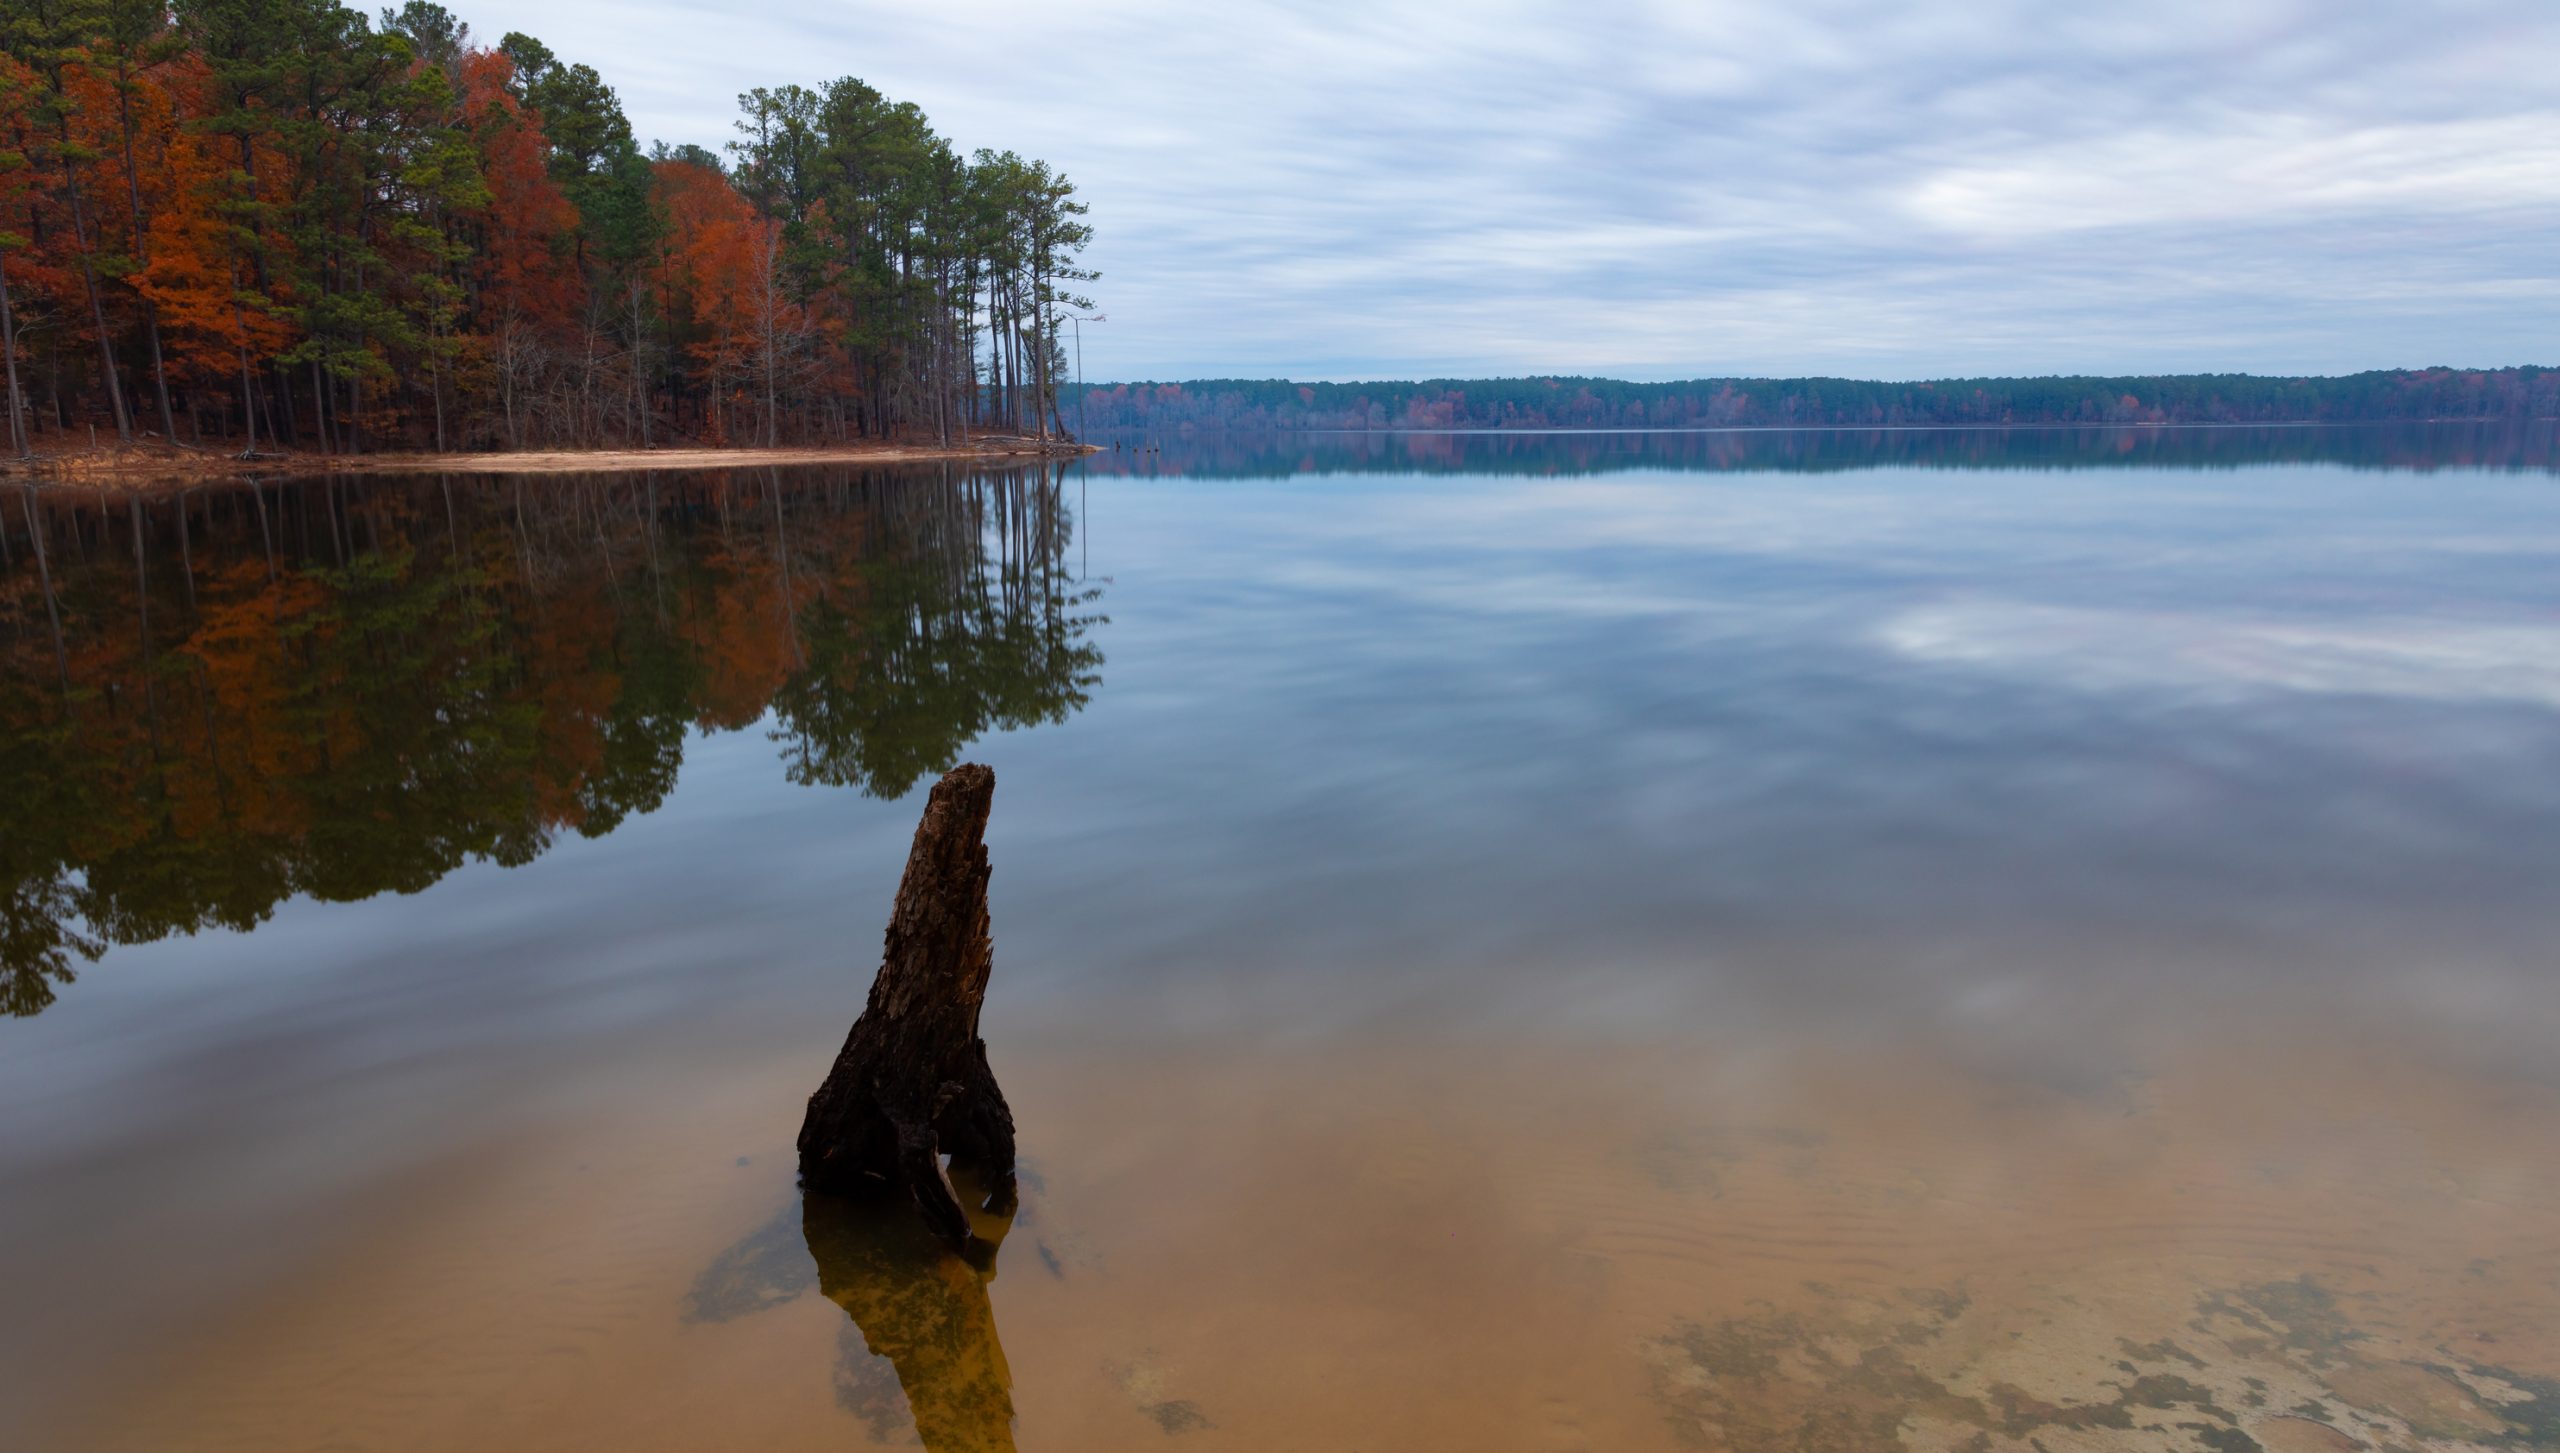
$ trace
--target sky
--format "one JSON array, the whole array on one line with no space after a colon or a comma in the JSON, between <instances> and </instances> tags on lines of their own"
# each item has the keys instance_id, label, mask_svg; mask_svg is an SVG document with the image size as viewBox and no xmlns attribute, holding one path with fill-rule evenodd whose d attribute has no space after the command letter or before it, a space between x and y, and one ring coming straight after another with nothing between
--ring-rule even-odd
<instances>
[{"instance_id":1,"label":"sky","mask_svg":"<svg viewBox=\"0 0 2560 1453\"><path fill-rule=\"evenodd\" d=\"M1821 374L1889 378L2070 372L2345 372L2377 367L2560 363L2560 10L2552 0L2146 0L2139 4L1821 0L1561 3L1231 0L761 0L751 13L669 0L448 0L484 44L523 29L614 83L642 138L721 146L748 87L855 76L923 110L961 148L1013 149L1062 169L1092 208L1099 322L1080 328L1089 379L1272 377L1354 379L1580 373L1644 379Z\"/></svg>"}]
</instances>

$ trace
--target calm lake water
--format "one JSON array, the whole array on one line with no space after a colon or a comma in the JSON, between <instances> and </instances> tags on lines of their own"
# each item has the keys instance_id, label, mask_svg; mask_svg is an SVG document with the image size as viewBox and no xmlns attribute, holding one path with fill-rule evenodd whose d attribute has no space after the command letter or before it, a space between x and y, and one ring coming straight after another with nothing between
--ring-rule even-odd
<instances>
[{"instance_id":1,"label":"calm lake water","mask_svg":"<svg viewBox=\"0 0 2560 1453\"><path fill-rule=\"evenodd\" d=\"M217 484L151 500L0 494L0 1446L16 1449L1865 1449L2273 1453L2560 1447L2560 454L2552 429L2421 428L1170 439L1015 475L815 470ZM994 765L995 973L984 1026L1026 1156L1024 1204L980 1265L798 1195L790 1150L801 1110L861 1003L925 784L960 759Z\"/></svg>"}]
</instances>

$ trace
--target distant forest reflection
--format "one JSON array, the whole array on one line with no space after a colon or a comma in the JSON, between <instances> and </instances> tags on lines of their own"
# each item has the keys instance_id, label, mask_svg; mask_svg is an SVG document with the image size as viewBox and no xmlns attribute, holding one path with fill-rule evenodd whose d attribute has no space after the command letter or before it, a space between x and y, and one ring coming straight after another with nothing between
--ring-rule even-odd
<instances>
[{"instance_id":1,"label":"distant forest reflection","mask_svg":"<svg viewBox=\"0 0 2560 1453\"><path fill-rule=\"evenodd\" d=\"M768 718L789 780L894 798L988 731L1065 720L1099 684L1094 591L1068 568L1073 522L1053 469L988 475L790 470L519 478L332 479L215 485L156 499L10 490L0 520L0 1010L32 1015L104 948L215 927L247 929L297 893L335 902L423 889L471 861L529 863L566 831L598 837L668 798L692 731L737 731Z\"/></svg>"},{"instance_id":2,"label":"distant forest reflection","mask_svg":"<svg viewBox=\"0 0 2560 1453\"><path fill-rule=\"evenodd\" d=\"M1364 473L1565 476L1643 469L1694 472L1826 472L1890 467L1956 469L2224 468L2309 463L2376 469L2429 471L2450 468L2560 471L2560 422L2520 422L2198 426L2076 426L1673 430L1312 431L1295 433L1184 431L1111 437L1083 467L1100 474L1245 478Z\"/></svg>"}]
</instances>

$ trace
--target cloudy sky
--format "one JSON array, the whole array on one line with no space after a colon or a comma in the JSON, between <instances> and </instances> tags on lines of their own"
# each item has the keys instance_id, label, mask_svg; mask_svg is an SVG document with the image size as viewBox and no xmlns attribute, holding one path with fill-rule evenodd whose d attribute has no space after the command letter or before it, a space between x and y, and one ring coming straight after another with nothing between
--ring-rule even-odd
<instances>
[{"instance_id":1,"label":"cloudy sky","mask_svg":"<svg viewBox=\"0 0 2560 1453\"><path fill-rule=\"evenodd\" d=\"M669 0L448 0L486 41L522 28L616 84L643 138L720 145L747 86L855 75L920 106L962 147L1010 147L1060 166L1092 204L1104 323L1084 333L1088 376L1365 378L1570 371L1643 378L1822 373L1883 377L2070 371L2342 372L2373 366L2560 363L2560 8L2546 0L2147 0L2140 4L1828 0L1289 3L1285 0L765 0L751 13Z\"/></svg>"}]
</instances>

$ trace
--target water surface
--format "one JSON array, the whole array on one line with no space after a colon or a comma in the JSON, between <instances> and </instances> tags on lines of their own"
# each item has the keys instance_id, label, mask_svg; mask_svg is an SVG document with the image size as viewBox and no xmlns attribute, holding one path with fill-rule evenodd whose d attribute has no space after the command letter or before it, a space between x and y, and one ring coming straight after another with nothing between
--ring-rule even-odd
<instances>
[{"instance_id":1,"label":"water surface","mask_svg":"<svg viewBox=\"0 0 2560 1453\"><path fill-rule=\"evenodd\" d=\"M1137 441L1067 470L987 478L827 471L210 485L177 500L10 495L0 621L0 1278L0 1442L31 1447L1015 1447L2309 1449L2560 1446L2560 624L2560 497L2551 430L2409 429L1227 438ZM985 1029L1021 1121L1028 1194L974 1263L791 1184L797 1111L859 1005L924 782L963 757L993 763L996 966Z\"/></svg>"}]
</instances>

